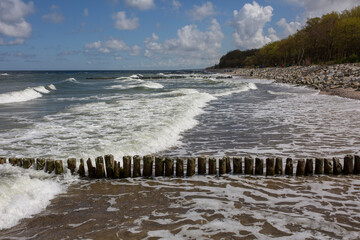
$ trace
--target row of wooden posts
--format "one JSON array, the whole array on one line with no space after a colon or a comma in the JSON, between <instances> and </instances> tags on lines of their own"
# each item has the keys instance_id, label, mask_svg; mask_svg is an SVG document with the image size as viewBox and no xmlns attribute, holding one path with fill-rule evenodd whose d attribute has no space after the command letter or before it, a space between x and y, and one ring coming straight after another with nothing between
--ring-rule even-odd
<instances>
[{"instance_id":1,"label":"row of wooden posts","mask_svg":"<svg viewBox=\"0 0 360 240\"><path fill-rule=\"evenodd\" d=\"M133 156L124 156L122 160L123 164L121 168L120 162L115 161L113 155L105 155L104 158L101 156L96 158L94 167L90 157L86 162L88 170L87 178L111 178L148 177L153 177L153 166L155 161L155 176L180 177L196 175L196 161L197 163L197 174L200 175L221 175L231 173L235 174L260 175L264 175L264 160L260 158L244 157L232 157L232 163L230 157L225 157L218 159L218 168L216 158L211 157L207 159L205 156L201 156L196 159L191 157L186 159L186 174L184 174L184 159L167 157L146 155L142 159L143 162L141 174L141 157L137 155ZM360 156L345 155L342 167L342 165L339 158L315 158L315 172L314 169L314 159L297 159L296 176L310 176L316 174L337 175L342 174L346 175L351 174L360 174ZM52 160L40 158L36 159L32 158L9 158L8 162L14 166L18 166L27 169L33 166L38 170L44 170L49 173L62 174L64 169L62 160ZM293 160L290 158L286 158L285 171L283 169L283 159L279 157L274 158L266 158L265 164L266 172L266 176L272 176L285 174L290 176L294 174ZM71 158L67 160L67 167L74 175L76 168L78 174L82 177L86 177L85 164L84 160L80 158L80 164L77 169L77 162L75 158ZM0 158L0 164L6 163L6 158ZM244 163L244 172L243 169L243 161Z\"/></svg>"}]
</instances>

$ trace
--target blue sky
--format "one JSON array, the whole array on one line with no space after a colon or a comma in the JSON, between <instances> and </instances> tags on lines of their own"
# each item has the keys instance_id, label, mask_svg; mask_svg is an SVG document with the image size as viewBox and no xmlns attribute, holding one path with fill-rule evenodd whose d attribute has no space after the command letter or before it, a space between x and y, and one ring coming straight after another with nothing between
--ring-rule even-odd
<instances>
[{"instance_id":1,"label":"blue sky","mask_svg":"<svg viewBox=\"0 0 360 240\"><path fill-rule=\"evenodd\" d=\"M256 1L238 0L214 0L208 1L184 0L34 0L0 0L0 70L109 70L142 69L179 69L202 68L218 63L219 58L229 50L258 48L270 42L278 40L294 33L305 24L307 18L319 16L332 11L341 11L360 5L359 0L261 0Z\"/></svg>"}]
</instances>

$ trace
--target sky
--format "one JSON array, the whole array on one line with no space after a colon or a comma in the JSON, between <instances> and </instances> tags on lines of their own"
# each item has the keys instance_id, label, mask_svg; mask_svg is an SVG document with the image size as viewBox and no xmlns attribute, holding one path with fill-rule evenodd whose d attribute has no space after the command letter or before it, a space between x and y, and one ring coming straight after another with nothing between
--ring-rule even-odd
<instances>
[{"instance_id":1,"label":"sky","mask_svg":"<svg viewBox=\"0 0 360 240\"><path fill-rule=\"evenodd\" d=\"M261 47L268 43L285 38L304 26L308 18L317 17L333 11L341 11L360 5L360 0L259 0L255 1L237 0L132 0L0 0L0 70L137 70L200 69L218 63L221 56L234 49L246 50Z\"/></svg>"}]
</instances>

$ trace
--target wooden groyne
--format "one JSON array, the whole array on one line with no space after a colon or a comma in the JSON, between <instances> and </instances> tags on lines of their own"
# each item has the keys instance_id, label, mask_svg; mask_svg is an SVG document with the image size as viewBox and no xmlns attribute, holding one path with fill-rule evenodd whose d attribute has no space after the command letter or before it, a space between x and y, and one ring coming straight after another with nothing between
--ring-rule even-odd
<instances>
[{"instance_id":1,"label":"wooden groyne","mask_svg":"<svg viewBox=\"0 0 360 240\"><path fill-rule=\"evenodd\" d=\"M71 174L77 174L81 177L93 178L95 179L108 178L112 179L146 177L146 178L163 176L168 177L190 177L196 175L203 175L207 174L211 175L238 174L252 175L279 176L283 175L292 176L335 175L360 175L360 155L345 155L342 164L339 158L313 158L293 160L292 158L287 158L285 164L285 169L283 169L283 159L279 157L262 159L249 156L243 157L225 157L218 159L212 157L208 158L204 156L184 158L177 158L147 155L142 157L137 155L133 156L123 156L121 166L119 161L115 161L113 155L106 155L95 158L95 167L90 158L86 161L88 171L86 172L84 159L80 159L78 167L76 158L68 158L66 166L68 170L64 170L64 165L62 160L56 160L40 158L0 158L0 164L9 164L27 169L31 168L49 173L62 174L66 171L70 171Z\"/></svg>"}]
</instances>

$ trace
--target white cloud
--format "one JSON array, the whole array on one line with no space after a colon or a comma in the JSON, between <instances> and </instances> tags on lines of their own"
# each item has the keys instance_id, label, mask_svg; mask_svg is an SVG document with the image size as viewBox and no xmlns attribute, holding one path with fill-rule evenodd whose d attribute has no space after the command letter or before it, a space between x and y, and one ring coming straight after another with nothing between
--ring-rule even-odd
<instances>
[{"instance_id":1,"label":"white cloud","mask_svg":"<svg viewBox=\"0 0 360 240\"><path fill-rule=\"evenodd\" d=\"M283 33L283 37L287 37L288 36L296 33L301 27L301 23L299 22L293 22L287 23L286 19L284 18L283 18L277 22L277 24L278 26L283 28L284 29Z\"/></svg>"},{"instance_id":2,"label":"white cloud","mask_svg":"<svg viewBox=\"0 0 360 240\"><path fill-rule=\"evenodd\" d=\"M274 30L271 26L269 29L268 27L268 37L272 40L270 41L275 41L279 40L279 37L278 37L276 32L275 29Z\"/></svg>"},{"instance_id":3,"label":"white cloud","mask_svg":"<svg viewBox=\"0 0 360 240\"><path fill-rule=\"evenodd\" d=\"M26 4L20 0L0 0L0 33L8 37L27 38L31 35L32 28L31 24L25 21L25 16L29 14L34 12L34 5L32 1Z\"/></svg>"},{"instance_id":4,"label":"white cloud","mask_svg":"<svg viewBox=\"0 0 360 240\"><path fill-rule=\"evenodd\" d=\"M193 9L188 12L188 13L192 19L201 21L201 20L205 18L216 14L213 6L211 2L207 2L200 6L196 5L194 5Z\"/></svg>"},{"instance_id":5,"label":"white cloud","mask_svg":"<svg viewBox=\"0 0 360 240\"><path fill-rule=\"evenodd\" d=\"M133 30L139 27L139 20L138 18L134 18L130 19L131 18L126 18L126 13L123 11L121 11L111 17L115 20L115 28L119 29L120 30Z\"/></svg>"},{"instance_id":6,"label":"white cloud","mask_svg":"<svg viewBox=\"0 0 360 240\"><path fill-rule=\"evenodd\" d=\"M87 17L89 16L89 13L87 8L86 7L83 11L83 15Z\"/></svg>"},{"instance_id":7,"label":"white cloud","mask_svg":"<svg viewBox=\"0 0 360 240\"><path fill-rule=\"evenodd\" d=\"M179 1L175 0L173 0L172 3L173 8L174 10L178 10L181 6L181 3Z\"/></svg>"},{"instance_id":8,"label":"white cloud","mask_svg":"<svg viewBox=\"0 0 360 240\"><path fill-rule=\"evenodd\" d=\"M58 24L64 21L65 19L65 18L62 14L59 7L54 5L52 5L51 8L51 12L42 16L42 18L44 21L48 21L55 24Z\"/></svg>"},{"instance_id":9,"label":"white cloud","mask_svg":"<svg viewBox=\"0 0 360 240\"><path fill-rule=\"evenodd\" d=\"M233 40L236 46L242 49L259 48L273 40L268 36L264 36L263 29L266 23L270 21L273 14L273 7L269 6L264 7L259 5L255 0L252 4L248 3L243 6L243 8L238 11L235 9L233 13L234 17L232 24L235 30L233 34Z\"/></svg>"},{"instance_id":10,"label":"white cloud","mask_svg":"<svg viewBox=\"0 0 360 240\"><path fill-rule=\"evenodd\" d=\"M101 53L110 53L114 51L122 51L126 52L131 56L137 56L141 54L141 47L137 46L138 45L128 46L123 40L119 39L109 39L111 40L103 41L98 41L86 44L85 47L87 51L90 49L94 49Z\"/></svg>"},{"instance_id":11,"label":"white cloud","mask_svg":"<svg viewBox=\"0 0 360 240\"><path fill-rule=\"evenodd\" d=\"M200 31L196 25L187 25L182 28L177 30L177 38L169 39L159 43L159 37L153 33L151 37L147 38L144 42L146 47L145 54L146 57L161 59L161 62L169 62L169 59L177 59L176 62L180 62L189 66L196 66L194 64L203 66L213 64L219 60L220 54L221 43L224 37L219 23L214 19L213 19L207 31Z\"/></svg>"},{"instance_id":12,"label":"white cloud","mask_svg":"<svg viewBox=\"0 0 360 240\"><path fill-rule=\"evenodd\" d=\"M141 10L147 10L152 8L155 7L154 0L125 0L125 5L129 7L135 8Z\"/></svg>"}]
</instances>

